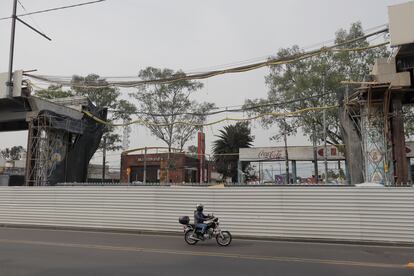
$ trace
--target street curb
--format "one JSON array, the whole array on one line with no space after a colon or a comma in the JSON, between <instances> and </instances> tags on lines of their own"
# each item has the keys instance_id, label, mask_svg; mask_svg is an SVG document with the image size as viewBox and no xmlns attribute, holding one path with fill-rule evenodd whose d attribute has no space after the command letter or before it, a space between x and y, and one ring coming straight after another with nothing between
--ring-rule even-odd
<instances>
[{"instance_id":1,"label":"street curb","mask_svg":"<svg viewBox=\"0 0 414 276\"><path fill-rule=\"evenodd\" d=\"M233 235L234 240L235 239L257 241L291 242L313 243L346 245L375 246L402 247L414 247L414 243L406 242L378 241L372 241L368 240L364 241L356 240L321 239L317 238L289 237L259 237L239 235ZM66 226L40 225L12 224L8 224L0 223L0 228L22 229L53 230L64 230L84 232L118 233L125 234L150 235L173 236L181 236L183 235L181 231L154 231L146 230L111 228L82 227ZM406 266L414 268L414 263L410 263Z\"/></svg>"}]
</instances>

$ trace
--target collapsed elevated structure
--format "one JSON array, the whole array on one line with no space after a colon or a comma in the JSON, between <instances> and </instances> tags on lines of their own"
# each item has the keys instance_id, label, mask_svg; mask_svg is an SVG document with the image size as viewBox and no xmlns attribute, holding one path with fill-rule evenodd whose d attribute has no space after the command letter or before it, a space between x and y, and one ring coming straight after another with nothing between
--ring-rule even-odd
<instances>
[{"instance_id":1,"label":"collapsed elevated structure","mask_svg":"<svg viewBox=\"0 0 414 276\"><path fill-rule=\"evenodd\" d=\"M90 160L97 149L104 131L104 125L98 123L84 115L83 111L88 111L97 117L105 120L107 111L94 106L86 97L61 99L55 102L31 96L28 88L22 79L22 71L13 73L14 87L13 97L8 96L3 85L0 90L0 132L11 131L28 130L27 154L25 180L25 185L31 186L54 185L60 182L85 182L87 177L87 168ZM0 85L4 84L5 74L0 74Z\"/></svg>"},{"instance_id":2,"label":"collapsed elevated structure","mask_svg":"<svg viewBox=\"0 0 414 276\"><path fill-rule=\"evenodd\" d=\"M346 147L346 157L352 183L370 182L379 183L389 186L400 186L407 185L409 165L407 162L404 127L404 105L414 104L414 78L413 74L414 68L414 33L412 29L414 18L412 14L414 10L414 1L390 7L389 12L391 44L394 49L394 54L388 58L377 59L371 73L371 80L364 82L352 92L348 90L344 93L340 117L344 140Z\"/></svg>"}]
</instances>

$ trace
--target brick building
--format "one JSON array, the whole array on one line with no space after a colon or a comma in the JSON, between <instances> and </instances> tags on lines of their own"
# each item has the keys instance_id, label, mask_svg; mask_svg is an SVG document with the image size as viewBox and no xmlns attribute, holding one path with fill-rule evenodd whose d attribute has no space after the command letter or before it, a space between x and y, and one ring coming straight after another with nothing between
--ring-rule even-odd
<instances>
[{"instance_id":1,"label":"brick building","mask_svg":"<svg viewBox=\"0 0 414 276\"><path fill-rule=\"evenodd\" d=\"M200 182L200 160L193 156L188 155L182 152L176 153L169 153L169 158L167 153L130 154L123 154L121 157L121 182L132 182L136 181L140 182L144 182L144 171L146 167L146 183L191 183ZM204 162L204 169L205 173L204 182L209 182L211 174L211 166L209 162ZM167 169L168 159L170 160L170 164L167 178Z\"/></svg>"}]
</instances>

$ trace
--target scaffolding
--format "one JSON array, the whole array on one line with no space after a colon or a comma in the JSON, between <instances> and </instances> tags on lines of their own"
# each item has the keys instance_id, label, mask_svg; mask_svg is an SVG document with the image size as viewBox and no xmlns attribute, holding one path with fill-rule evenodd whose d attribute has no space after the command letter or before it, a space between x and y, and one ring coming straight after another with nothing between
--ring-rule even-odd
<instances>
[{"instance_id":1,"label":"scaffolding","mask_svg":"<svg viewBox=\"0 0 414 276\"><path fill-rule=\"evenodd\" d=\"M400 186L407 185L408 181L408 167L407 160L405 156L405 148L404 129L402 117L402 100L398 93L400 88L393 88L388 84L382 84L370 83L355 90L353 94L345 99L345 109L360 137L360 141L351 141L354 142L359 142L362 150L362 173L365 182L371 182L378 183L388 186Z\"/></svg>"},{"instance_id":2,"label":"scaffolding","mask_svg":"<svg viewBox=\"0 0 414 276\"><path fill-rule=\"evenodd\" d=\"M58 164L62 162L62 161L66 163L65 157L68 150L69 144L70 133L65 130L57 129L52 126L53 115L47 114L40 114L39 116L30 119L29 123L28 144L26 167L26 186L45 186L50 185L50 179Z\"/></svg>"}]
</instances>

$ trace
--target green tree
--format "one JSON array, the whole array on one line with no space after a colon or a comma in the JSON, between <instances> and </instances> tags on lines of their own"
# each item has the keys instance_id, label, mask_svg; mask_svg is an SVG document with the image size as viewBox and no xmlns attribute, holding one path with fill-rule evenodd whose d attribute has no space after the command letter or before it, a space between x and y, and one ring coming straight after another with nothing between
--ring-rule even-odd
<instances>
[{"instance_id":1,"label":"green tree","mask_svg":"<svg viewBox=\"0 0 414 276\"><path fill-rule=\"evenodd\" d=\"M297 133L297 129L295 125L294 124L290 124L288 119L285 117L281 117L283 118L278 118L277 117L276 122L280 131L279 133L271 137L270 136L270 140L278 141L282 139L283 139L284 144L285 158L285 165L286 171L285 184L288 184L289 180L289 159L288 150L287 137L290 136L294 135Z\"/></svg>"},{"instance_id":2,"label":"green tree","mask_svg":"<svg viewBox=\"0 0 414 276\"><path fill-rule=\"evenodd\" d=\"M166 143L170 152L172 147L176 147L182 150L187 142L193 137L195 133L200 127L195 125L205 123L206 117L204 114L214 108L214 104L204 102L200 103L190 99L192 93L202 88L202 83L195 81L182 80L176 82L160 84L153 84L143 85L139 87L137 93L131 93L131 96L138 100L138 108L141 118L149 123L147 125L152 135ZM142 80L162 79L180 76L185 76L182 71L175 72L170 69L161 69L150 67L140 71L139 76ZM175 124L178 122L187 122L190 124Z\"/></svg>"},{"instance_id":3,"label":"green tree","mask_svg":"<svg viewBox=\"0 0 414 276\"><path fill-rule=\"evenodd\" d=\"M108 116L107 120L110 122L122 122L130 120L132 115L136 113L136 107L126 100L120 99L121 93L118 88L109 86L106 80L95 74L91 74L85 77L75 75L72 78L72 87L68 90L63 90L61 86L51 86L47 89L41 90L36 92L35 95L42 98L49 99L77 96L84 96L89 98L96 106L108 109ZM103 142L105 138L106 141L106 150L112 151L121 149L121 136L114 127L107 126L100 145L100 150L104 147Z\"/></svg>"},{"instance_id":4,"label":"green tree","mask_svg":"<svg viewBox=\"0 0 414 276\"><path fill-rule=\"evenodd\" d=\"M96 106L108 108L108 116L107 120L112 123L115 122L125 122L130 120L132 115L136 114L136 106L126 100L120 99L121 93L119 89L115 87L108 86L106 79L102 78L98 75L94 74L90 74L85 77L75 75L72 79L72 90L76 96L87 96ZM101 150L104 146L104 141L106 141L106 150L111 151L119 150L122 148L121 143L121 136L113 126L107 126L100 145Z\"/></svg>"},{"instance_id":5,"label":"green tree","mask_svg":"<svg viewBox=\"0 0 414 276\"><path fill-rule=\"evenodd\" d=\"M404 107L403 105L404 119L404 130L406 139L410 140L413 139L414 135L414 110L413 106L409 105L405 105Z\"/></svg>"},{"instance_id":6,"label":"green tree","mask_svg":"<svg viewBox=\"0 0 414 276\"><path fill-rule=\"evenodd\" d=\"M328 52L309 58L282 65L274 65L270 67L270 74L264 79L269 89L267 99L246 100L245 107L271 102L288 102L282 105L267 105L263 108L255 109L254 113L269 112L289 112L307 108L337 105L337 94L343 86L340 82L344 80L363 81L367 76L375 58L384 56L387 52L385 46L364 51L332 53ZM310 111L299 115L290 121L291 124L302 128L304 135L311 139L323 140L323 111ZM327 143L332 144L342 144L337 108L326 109ZM364 35L361 23L357 22L352 24L349 30L340 29L336 34L335 42L339 43L353 39ZM296 45L291 48L278 50L276 58L285 58L305 52ZM365 39L342 46L339 48L355 48L369 46L369 42ZM262 124L268 127L278 122L275 116L262 119Z\"/></svg>"},{"instance_id":7,"label":"green tree","mask_svg":"<svg viewBox=\"0 0 414 276\"><path fill-rule=\"evenodd\" d=\"M70 97L74 96L73 92L69 90L63 90L61 85L51 85L46 89L36 91L35 96L46 99L50 99L61 98Z\"/></svg>"},{"instance_id":8,"label":"green tree","mask_svg":"<svg viewBox=\"0 0 414 276\"><path fill-rule=\"evenodd\" d=\"M12 161L21 160L23 153L25 153L25 149L21 146L14 146L10 148L6 148L0 151L0 156L6 160L8 161Z\"/></svg>"},{"instance_id":9,"label":"green tree","mask_svg":"<svg viewBox=\"0 0 414 276\"><path fill-rule=\"evenodd\" d=\"M239 148L251 147L254 139L254 136L251 135L251 130L247 122L240 122L233 125L225 126L224 129L219 131L220 133L217 140L213 142L213 149L214 159L216 166L217 172L223 175L223 179L230 177L232 178L232 182L237 182L238 172ZM247 163L242 166L243 172L247 168L248 164Z\"/></svg>"}]
</instances>

